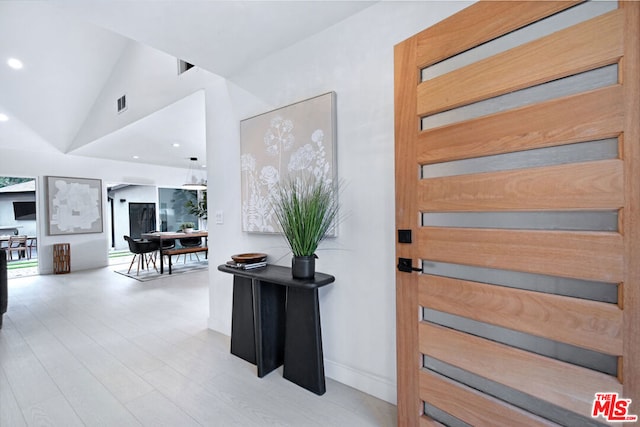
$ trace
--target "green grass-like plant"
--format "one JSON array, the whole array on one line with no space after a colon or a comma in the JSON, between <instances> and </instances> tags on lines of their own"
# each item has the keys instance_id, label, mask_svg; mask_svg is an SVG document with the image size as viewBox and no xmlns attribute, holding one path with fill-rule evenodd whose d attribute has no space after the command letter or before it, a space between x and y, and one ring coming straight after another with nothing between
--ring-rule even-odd
<instances>
[{"instance_id":1,"label":"green grass-like plant","mask_svg":"<svg viewBox=\"0 0 640 427\"><path fill-rule=\"evenodd\" d=\"M325 181L310 174L303 176L295 176L285 180L280 184L275 192L272 202L276 218L283 232L285 238L294 256L313 256L319 244L327 236L337 220L338 211L337 190L334 184Z\"/></svg>"}]
</instances>

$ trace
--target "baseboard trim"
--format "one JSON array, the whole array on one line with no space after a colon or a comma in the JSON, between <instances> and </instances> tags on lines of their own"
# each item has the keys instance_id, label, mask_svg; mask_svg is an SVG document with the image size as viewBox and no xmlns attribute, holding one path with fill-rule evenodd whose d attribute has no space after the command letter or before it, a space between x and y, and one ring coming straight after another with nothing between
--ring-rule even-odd
<instances>
[{"instance_id":1,"label":"baseboard trim","mask_svg":"<svg viewBox=\"0 0 640 427\"><path fill-rule=\"evenodd\" d=\"M209 316L208 321L208 328L225 335L230 337L231 333L229 322L222 319L217 318Z\"/></svg>"},{"instance_id":2,"label":"baseboard trim","mask_svg":"<svg viewBox=\"0 0 640 427\"><path fill-rule=\"evenodd\" d=\"M397 404L397 397L396 384L382 377L370 374L336 362L334 362L325 358L324 363L326 376L334 380L376 397L392 404Z\"/></svg>"},{"instance_id":3,"label":"baseboard trim","mask_svg":"<svg viewBox=\"0 0 640 427\"><path fill-rule=\"evenodd\" d=\"M397 404L397 393L396 384L382 377L358 370L346 365L329 360L324 358L325 376L332 379L378 398L395 405ZM208 317L208 328L228 336L230 336L229 325L220 319L213 317Z\"/></svg>"}]
</instances>

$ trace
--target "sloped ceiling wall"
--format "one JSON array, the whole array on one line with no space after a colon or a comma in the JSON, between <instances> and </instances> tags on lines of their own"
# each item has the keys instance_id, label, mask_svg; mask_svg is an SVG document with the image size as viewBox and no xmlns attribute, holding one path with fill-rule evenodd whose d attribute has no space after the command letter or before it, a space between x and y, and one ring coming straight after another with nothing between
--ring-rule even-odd
<instances>
[{"instance_id":1,"label":"sloped ceiling wall","mask_svg":"<svg viewBox=\"0 0 640 427\"><path fill-rule=\"evenodd\" d=\"M163 109L209 84L215 73L224 76L274 52L299 41L375 3L362 1L306 1L302 2L244 1L183 2L115 1L91 2L76 0L5 0L0 2L0 58L19 57L26 66L19 72L0 65L0 112L10 115L11 121L1 124L0 147L15 148L28 141L27 147L127 161L131 161L131 153L99 149L103 144L96 144L91 150L83 149L120 129L134 125L142 127L131 134L146 133L141 118ZM176 75L176 58L185 59L199 67L200 75L194 78L191 71L179 80ZM143 138L126 140L127 147L136 145L141 153L153 151L156 147ZM126 92L130 107L126 114L114 114L115 99ZM185 167L182 157L194 155L196 150L190 148L170 162L170 166ZM169 140L156 140L156 144L167 145ZM189 143L195 146L202 143L191 138Z\"/></svg>"},{"instance_id":2,"label":"sloped ceiling wall","mask_svg":"<svg viewBox=\"0 0 640 427\"><path fill-rule=\"evenodd\" d=\"M173 1L151 2L147 1L91 2L84 0L52 0L55 4L77 16L171 55L185 60L218 75L225 77L245 66L321 31L370 6L378 1L189 1Z\"/></svg>"},{"instance_id":3,"label":"sloped ceiling wall","mask_svg":"<svg viewBox=\"0 0 640 427\"><path fill-rule=\"evenodd\" d=\"M26 2L2 1L0 5L0 56L4 60L0 69L0 104L6 114L18 120L13 133L20 133L20 123L25 126L60 151L65 151L86 118L87 114L111 73L127 44L127 39L91 24L68 17L66 13L44 2ZM6 67L4 63L8 57L19 57L25 64L24 69L17 71ZM15 146L16 138L5 138L2 132L0 138L0 146L6 145ZM13 123L3 123L3 129L9 128Z\"/></svg>"}]
</instances>

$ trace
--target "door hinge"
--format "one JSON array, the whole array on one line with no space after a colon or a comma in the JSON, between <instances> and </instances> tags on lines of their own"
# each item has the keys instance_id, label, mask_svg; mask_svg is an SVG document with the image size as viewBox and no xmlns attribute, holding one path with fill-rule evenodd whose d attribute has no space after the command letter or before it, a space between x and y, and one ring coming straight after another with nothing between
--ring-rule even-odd
<instances>
[{"instance_id":1,"label":"door hinge","mask_svg":"<svg viewBox=\"0 0 640 427\"><path fill-rule=\"evenodd\" d=\"M411 273L411 272L416 271L421 272L423 268L416 268L412 266L412 259L406 258L399 258L397 267L399 271Z\"/></svg>"}]
</instances>

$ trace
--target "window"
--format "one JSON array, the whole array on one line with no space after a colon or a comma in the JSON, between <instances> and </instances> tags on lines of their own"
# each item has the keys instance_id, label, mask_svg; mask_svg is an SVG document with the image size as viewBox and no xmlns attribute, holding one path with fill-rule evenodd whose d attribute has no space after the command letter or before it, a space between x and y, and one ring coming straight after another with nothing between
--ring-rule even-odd
<instances>
[{"instance_id":1,"label":"window","mask_svg":"<svg viewBox=\"0 0 640 427\"><path fill-rule=\"evenodd\" d=\"M159 188L159 203L160 231L176 231L180 229L180 225L185 222L193 222L198 229L198 219L195 215L191 214L186 206L188 201L197 201L197 191L193 190L188 190L169 188Z\"/></svg>"}]
</instances>

